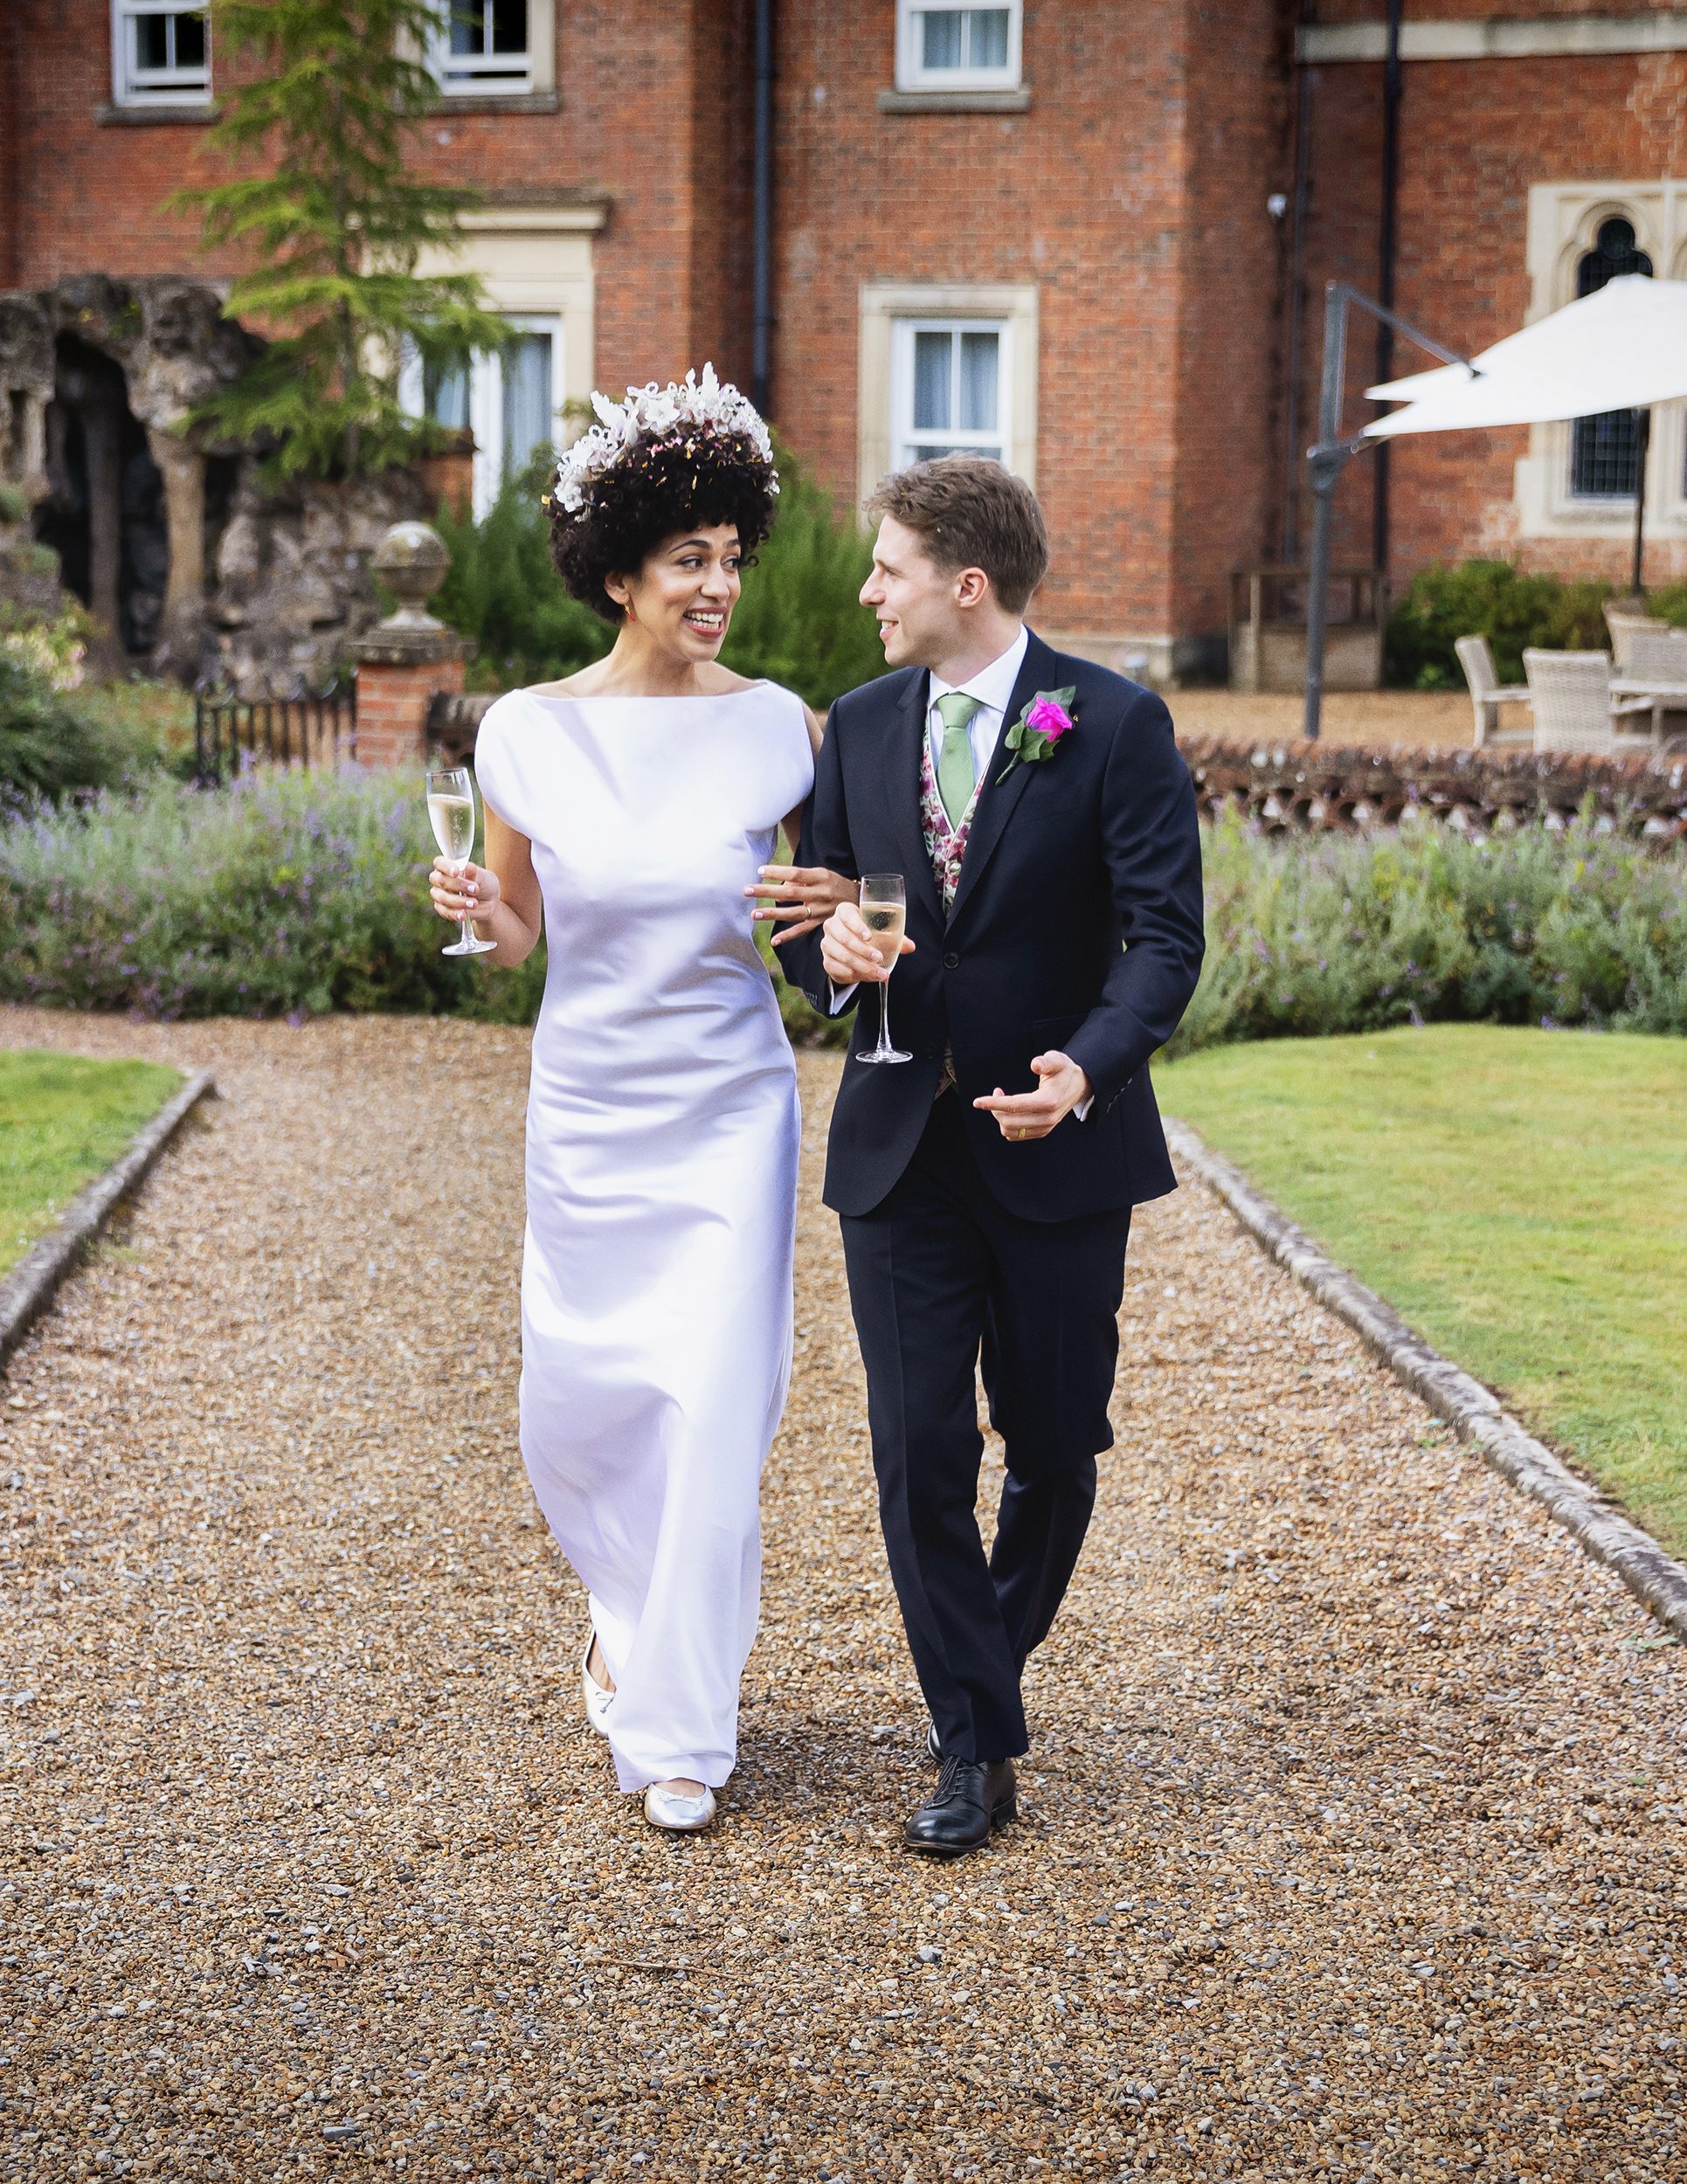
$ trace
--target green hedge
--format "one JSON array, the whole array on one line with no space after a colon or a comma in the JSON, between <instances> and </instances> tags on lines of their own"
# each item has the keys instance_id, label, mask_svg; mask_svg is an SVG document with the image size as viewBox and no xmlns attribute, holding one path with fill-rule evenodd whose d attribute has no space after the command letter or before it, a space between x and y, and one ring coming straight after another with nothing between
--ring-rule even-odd
<instances>
[{"instance_id":1,"label":"green hedge","mask_svg":"<svg viewBox=\"0 0 1687 2184\"><path fill-rule=\"evenodd\" d=\"M1601 610L1613 587L1585 578L1566 582L1547 574L1525 572L1505 561L1474 559L1451 566L1437 564L1417 574L1390 611L1386 634L1386 674L1391 683L1424 689L1463 688L1463 678L1454 648L1455 639L1469 634L1484 634L1490 642L1501 681L1519 684L1525 680L1521 653L1525 646L1555 649L1607 649L1609 640Z\"/></svg>"},{"instance_id":2,"label":"green hedge","mask_svg":"<svg viewBox=\"0 0 1687 2184\"><path fill-rule=\"evenodd\" d=\"M749 677L767 677L795 689L818 708L884 670L875 618L857 599L871 562L868 540L783 450L779 453L781 489L772 534L743 577L743 590L722 657L727 665ZM440 619L474 641L479 651L470 675L479 688L505 689L562 678L602 655L612 642L613 630L565 593L551 566L543 494L550 467L543 460L507 485L483 521L457 521L445 509L435 518L453 556L453 566L431 605Z\"/></svg>"},{"instance_id":3,"label":"green hedge","mask_svg":"<svg viewBox=\"0 0 1687 2184\"><path fill-rule=\"evenodd\" d=\"M158 757L156 741L93 688L58 689L30 641L34 632L0 630L0 805L16 805L40 798L55 798L86 790L113 787Z\"/></svg>"},{"instance_id":4,"label":"green hedge","mask_svg":"<svg viewBox=\"0 0 1687 2184\"><path fill-rule=\"evenodd\" d=\"M0 827L0 999L159 1016L301 1015L334 1009L452 1012L507 1023L532 1021L543 991L543 950L513 973L441 957L446 930L427 906L424 879L432 854L418 779L408 774L311 774L257 770L224 791L197 791L156 774L140 791L16 818ZM1174 1051L1248 1039L1361 1031L1395 1022L1464 1019L1605 1026L1687 1033L1687 855L1648 851L1587 821L1559 833L1535 825L1478 843L1430 820L1392 836L1265 838L1233 817L1206 835L1209 956ZM789 991L781 1002L793 1035L837 1038Z\"/></svg>"},{"instance_id":5,"label":"green hedge","mask_svg":"<svg viewBox=\"0 0 1687 2184\"><path fill-rule=\"evenodd\" d=\"M1609 650L1610 640L1603 611L1616 587L1588 578L1563 579L1544 572L1525 572L1505 560L1470 559L1453 565L1435 564L1416 575L1391 609L1386 633L1386 675L1391 684L1426 689L1462 688L1465 686L1454 647L1457 637L1478 633L1489 638L1502 682L1524 681L1523 648ZM1677 625L1687 625L1687 582L1660 588L1648 596L1647 612Z\"/></svg>"}]
</instances>

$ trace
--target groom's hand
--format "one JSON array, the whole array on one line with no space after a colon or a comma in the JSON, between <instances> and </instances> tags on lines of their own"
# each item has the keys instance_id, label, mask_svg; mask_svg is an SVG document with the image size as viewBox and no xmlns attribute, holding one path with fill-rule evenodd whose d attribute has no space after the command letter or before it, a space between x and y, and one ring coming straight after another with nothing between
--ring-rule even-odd
<instances>
[{"instance_id":1,"label":"groom's hand","mask_svg":"<svg viewBox=\"0 0 1687 2184\"><path fill-rule=\"evenodd\" d=\"M841 903L826 921L821 934L821 961L835 990L865 983L885 983L890 971L854 901ZM904 935L899 953L914 952L915 943Z\"/></svg>"},{"instance_id":2,"label":"groom's hand","mask_svg":"<svg viewBox=\"0 0 1687 2184\"><path fill-rule=\"evenodd\" d=\"M1075 1106L1092 1096L1092 1088L1085 1072L1065 1054L1053 1050L1035 1057L1029 1066L1041 1081L1037 1089L1028 1094L1007 1095L998 1086L992 1095L975 1098L974 1108L995 1115L1005 1138L1012 1142L1030 1141L1047 1137Z\"/></svg>"}]
</instances>

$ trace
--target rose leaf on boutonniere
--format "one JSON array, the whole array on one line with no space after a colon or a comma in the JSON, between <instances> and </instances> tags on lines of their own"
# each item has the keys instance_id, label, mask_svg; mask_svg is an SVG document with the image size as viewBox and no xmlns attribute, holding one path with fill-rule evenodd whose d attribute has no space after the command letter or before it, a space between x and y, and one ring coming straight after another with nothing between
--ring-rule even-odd
<instances>
[{"instance_id":1,"label":"rose leaf on boutonniere","mask_svg":"<svg viewBox=\"0 0 1687 2184\"><path fill-rule=\"evenodd\" d=\"M1028 764L1047 759L1075 723L1070 708L1076 686L1065 686L1058 690L1034 693L1005 737L1006 746L1013 754L998 778L999 784L1021 762Z\"/></svg>"}]
</instances>

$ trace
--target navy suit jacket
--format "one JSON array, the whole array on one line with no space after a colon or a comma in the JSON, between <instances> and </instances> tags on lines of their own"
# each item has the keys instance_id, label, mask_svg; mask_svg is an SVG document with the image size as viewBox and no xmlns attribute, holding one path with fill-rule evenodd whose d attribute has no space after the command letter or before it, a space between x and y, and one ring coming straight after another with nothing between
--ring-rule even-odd
<instances>
[{"instance_id":1,"label":"navy suit jacket","mask_svg":"<svg viewBox=\"0 0 1687 2184\"><path fill-rule=\"evenodd\" d=\"M1174 1032L1196 986L1204 950L1200 838L1193 788L1160 697L1088 660L1055 653L1033 632L1004 723L1011 726L1034 693L1074 685L1073 727L1045 760L1013 765L1000 743L978 800L952 911L946 922L923 839L918 803L928 676L923 668L898 671L844 695L832 708L804 826L799 861L844 874L902 872L915 951L900 958L888 988L892 1037L915 1058L902 1066L863 1067L852 1057L877 1039L881 987L863 988L833 1116L825 1202L844 1215L868 1213L901 1178L930 1114L946 1041L951 1046L971 1144L985 1185L1009 1213L1037 1221L1061 1221L1152 1199L1176 1187L1149 1078L1149 1058ZM1031 1057L1057 1047L1083 1067L1096 1096L1085 1121L1069 1116L1044 1140L1008 1143L993 1117L970 1106L976 1095L1034 1089ZM779 949L785 972L822 1013L833 1013L818 932Z\"/></svg>"}]
</instances>

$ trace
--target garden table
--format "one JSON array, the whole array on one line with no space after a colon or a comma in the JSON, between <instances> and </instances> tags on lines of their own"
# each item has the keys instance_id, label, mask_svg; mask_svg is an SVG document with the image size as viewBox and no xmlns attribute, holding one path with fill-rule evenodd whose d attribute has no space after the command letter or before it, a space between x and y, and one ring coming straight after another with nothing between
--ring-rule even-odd
<instances>
[{"instance_id":1,"label":"garden table","mask_svg":"<svg viewBox=\"0 0 1687 2184\"><path fill-rule=\"evenodd\" d=\"M1687 681L1665 681L1656 675L1630 671L1615 673L1610 677L1609 687L1613 700L1642 698L1650 702L1653 741L1661 740L1663 714L1670 711L1687 711Z\"/></svg>"}]
</instances>

